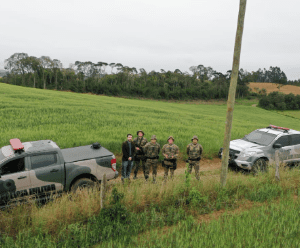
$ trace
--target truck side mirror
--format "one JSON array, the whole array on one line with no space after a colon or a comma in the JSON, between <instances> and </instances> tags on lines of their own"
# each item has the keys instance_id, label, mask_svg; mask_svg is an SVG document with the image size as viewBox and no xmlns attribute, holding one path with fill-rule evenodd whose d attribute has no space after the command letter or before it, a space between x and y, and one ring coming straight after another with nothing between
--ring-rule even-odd
<instances>
[{"instance_id":1,"label":"truck side mirror","mask_svg":"<svg viewBox=\"0 0 300 248\"><path fill-rule=\"evenodd\" d=\"M277 143L276 142L273 146L274 149L278 149L282 147L281 144Z\"/></svg>"}]
</instances>

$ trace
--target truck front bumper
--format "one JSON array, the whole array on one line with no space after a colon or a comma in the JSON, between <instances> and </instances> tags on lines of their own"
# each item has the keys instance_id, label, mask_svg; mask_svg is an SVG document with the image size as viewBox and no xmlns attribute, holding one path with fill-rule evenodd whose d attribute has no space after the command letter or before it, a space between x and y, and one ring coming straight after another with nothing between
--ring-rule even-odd
<instances>
[{"instance_id":1,"label":"truck front bumper","mask_svg":"<svg viewBox=\"0 0 300 248\"><path fill-rule=\"evenodd\" d=\"M239 167L244 169L251 170L252 166L253 163L248 161L240 160L234 160L234 163Z\"/></svg>"}]
</instances>

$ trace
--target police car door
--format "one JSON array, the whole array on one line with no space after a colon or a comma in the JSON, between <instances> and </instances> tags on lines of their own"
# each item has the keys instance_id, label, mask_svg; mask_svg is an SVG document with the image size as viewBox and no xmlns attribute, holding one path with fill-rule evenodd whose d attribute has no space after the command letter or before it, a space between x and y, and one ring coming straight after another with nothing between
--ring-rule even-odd
<instances>
[{"instance_id":1,"label":"police car door","mask_svg":"<svg viewBox=\"0 0 300 248\"><path fill-rule=\"evenodd\" d=\"M0 189L0 203L2 204L14 199L28 195L28 191L31 185L30 175L28 169L28 158L24 157L18 158L10 159L1 166Z\"/></svg>"},{"instance_id":2,"label":"police car door","mask_svg":"<svg viewBox=\"0 0 300 248\"><path fill-rule=\"evenodd\" d=\"M280 162L282 162L291 158L292 156L291 154L293 146L291 144L291 135L284 135L286 136L282 136L274 143L279 143L281 145L281 149L279 149L279 158Z\"/></svg>"},{"instance_id":3,"label":"police car door","mask_svg":"<svg viewBox=\"0 0 300 248\"><path fill-rule=\"evenodd\" d=\"M30 155L30 175L32 184L32 188L28 191L30 195L36 195L47 196L58 191L63 191L64 173L64 164L60 161L57 153L53 152L51 153L47 153L35 155Z\"/></svg>"}]
</instances>

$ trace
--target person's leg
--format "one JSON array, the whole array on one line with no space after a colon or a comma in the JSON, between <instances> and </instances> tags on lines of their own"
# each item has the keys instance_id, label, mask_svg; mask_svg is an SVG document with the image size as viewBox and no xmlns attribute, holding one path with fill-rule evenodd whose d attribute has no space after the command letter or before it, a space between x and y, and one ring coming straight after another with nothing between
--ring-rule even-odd
<instances>
[{"instance_id":1,"label":"person's leg","mask_svg":"<svg viewBox=\"0 0 300 248\"><path fill-rule=\"evenodd\" d=\"M132 168L134 165L134 161L128 161L127 172L126 178L127 177L129 179L130 179L130 175Z\"/></svg>"},{"instance_id":2,"label":"person's leg","mask_svg":"<svg viewBox=\"0 0 300 248\"><path fill-rule=\"evenodd\" d=\"M168 172L169 168L166 164L165 166L164 169L164 180L165 182L168 178Z\"/></svg>"},{"instance_id":3,"label":"person's leg","mask_svg":"<svg viewBox=\"0 0 300 248\"><path fill-rule=\"evenodd\" d=\"M134 170L134 175L133 179L137 179L137 175L139 170L140 164L140 160L141 162L140 158L136 158L136 160L134 162L134 168L133 166Z\"/></svg>"},{"instance_id":4,"label":"person's leg","mask_svg":"<svg viewBox=\"0 0 300 248\"><path fill-rule=\"evenodd\" d=\"M153 160L152 167L152 172L153 178L153 182L156 182L156 178L157 172L158 161L156 159L154 162Z\"/></svg>"},{"instance_id":5,"label":"person's leg","mask_svg":"<svg viewBox=\"0 0 300 248\"><path fill-rule=\"evenodd\" d=\"M122 167L121 176L122 182L124 179L125 177L126 179L127 171L128 161L123 161L122 163Z\"/></svg>"},{"instance_id":6,"label":"person's leg","mask_svg":"<svg viewBox=\"0 0 300 248\"><path fill-rule=\"evenodd\" d=\"M172 168L170 168L170 171L171 179L175 178L174 177L174 169Z\"/></svg>"},{"instance_id":7,"label":"person's leg","mask_svg":"<svg viewBox=\"0 0 300 248\"><path fill-rule=\"evenodd\" d=\"M146 162L146 158L145 157L141 160L142 162L142 168L144 176L145 178L145 171L146 167L145 166Z\"/></svg>"},{"instance_id":8,"label":"person's leg","mask_svg":"<svg viewBox=\"0 0 300 248\"><path fill-rule=\"evenodd\" d=\"M146 180L148 180L150 172L150 160L147 160L145 164L145 175L144 175Z\"/></svg>"},{"instance_id":9,"label":"person's leg","mask_svg":"<svg viewBox=\"0 0 300 248\"><path fill-rule=\"evenodd\" d=\"M189 163L188 171L191 175L193 165L189 159L190 162Z\"/></svg>"},{"instance_id":10,"label":"person's leg","mask_svg":"<svg viewBox=\"0 0 300 248\"><path fill-rule=\"evenodd\" d=\"M195 166L195 175L197 180L200 180L200 161L196 163Z\"/></svg>"}]
</instances>

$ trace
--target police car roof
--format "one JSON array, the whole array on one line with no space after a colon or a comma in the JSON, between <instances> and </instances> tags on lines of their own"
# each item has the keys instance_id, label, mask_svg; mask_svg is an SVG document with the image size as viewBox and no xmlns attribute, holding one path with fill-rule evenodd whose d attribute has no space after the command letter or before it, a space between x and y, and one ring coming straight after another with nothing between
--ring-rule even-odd
<instances>
[{"instance_id":1,"label":"police car roof","mask_svg":"<svg viewBox=\"0 0 300 248\"><path fill-rule=\"evenodd\" d=\"M33 141L21 143L25 146L24 147L25 152L30 152L30 153L38 151L41 151L46 150L44 151L59 149L59 148L56 143L51 140L41 140L37 141Z\"/></svg>"},{"instance_id":2,"label":"police car roof","mask_svg":"<svg viewBox=\"0 0 300 248\"><path fill-rule=\"evenodd\" d=\"M257 129L260 131L261 131L277 135L283 134L281 135L299 134L300 134L300 131L295 130L291 129L288 130L288 131L280 129L279 129L263 128L261 129Z\"/></svg>"}]
</instances>

